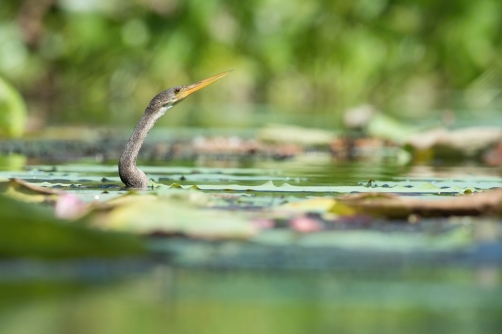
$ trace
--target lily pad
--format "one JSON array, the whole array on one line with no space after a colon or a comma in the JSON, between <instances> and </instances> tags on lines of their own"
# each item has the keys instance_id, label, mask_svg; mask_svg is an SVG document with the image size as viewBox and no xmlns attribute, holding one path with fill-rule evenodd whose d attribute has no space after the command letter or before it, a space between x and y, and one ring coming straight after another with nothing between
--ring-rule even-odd
<instances>
[{"instance_id":1,"label":"lily pad","mask_svg":"<svg viewBox=\"0 0 502 334\"><path fill-rule=\"evenodd\" d=\"M271 180L263 184L254 186L248 185L227 184L229 185L213 184L181 185L176 183L169 185L158 185L161 187L174 187L178 188L189 189L195 186L199 189L207 191L224 191L247 192L266 192L289 193L322 193L326 194L330 193L335 194L351 193L370 192L394 193L413 194L464 194L466 191L471 192L476 190L470 188L456 187L438 187L428 183L424 183L414 186L407 187L399 184L377 186L371 187L361 185L357 186L302 186L292 185L288 183L284 183L280 185L275 185Z\"/></svg>"},{"instance_id":2,"label":"lily pad","mask_svg":"<svg viewBox=\"0 0 502 334\"><path fill-rule=\"evenodd\" d=\"M17 179L11 179L11 180L0 182L0 192L5 195L13 198L27 202L39 202L54 201L58 197L60 193L58 191L47 189L33 185L24 181Z\"/></svg>"},{"instance_id":3,"label":"lily pad","mask_svg":"<svg viewBox=\"0 0 502 334\"><path fill-rule=\"evenodd\" d=\"M48 258L104 257L141 255L145 251L142 241L136 236L99 231L85 227L80 224L70 224L55 217L51 210L34 204L22 202L0 195L0 257L6 258L15 257Z\"/></svg>"},{"instance_id":4,"label":"lily pad","mask_svg":"<svg viewBox=\"0 0 502 334\"><path fill-rule=\"evenodd\" d=\"M244 217L224 211L212 210L206 210L194 204L197 199L192 199L170 196L166 197L165 193L161 196L132 194L113 199L103 207L97 207L88 218L92 221L91 225L101 229L142 234L160 233L165 234L182 234L194 237L208 239L246 239L256 234L256 229Z\"/></svg>"}]
</instances>

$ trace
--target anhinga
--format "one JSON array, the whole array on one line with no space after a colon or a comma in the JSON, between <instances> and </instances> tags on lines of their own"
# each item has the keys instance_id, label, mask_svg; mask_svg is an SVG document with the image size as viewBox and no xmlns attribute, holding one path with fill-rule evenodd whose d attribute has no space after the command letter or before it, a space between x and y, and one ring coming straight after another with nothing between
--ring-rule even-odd
<instances>
[{"instance_id":1,"label":"anhinga","mask_svg":"<svg viewBox=\"0 0 502 334\"><path fill-rule=\"evenodd\" d=\"M193 84L185 86L177 86L166 90L160 93L153 98L148 105L144 113L129 139L121 156L118 165L120 178L127 188L147 189L149 181L144 172L138 169L136 165L137 156L144 141L148 133L160 117L164 115L166 111L181 101L189 95L203 88L227 75L232 71L228 71L213 76Z\"/></svg>"}]
</instances>

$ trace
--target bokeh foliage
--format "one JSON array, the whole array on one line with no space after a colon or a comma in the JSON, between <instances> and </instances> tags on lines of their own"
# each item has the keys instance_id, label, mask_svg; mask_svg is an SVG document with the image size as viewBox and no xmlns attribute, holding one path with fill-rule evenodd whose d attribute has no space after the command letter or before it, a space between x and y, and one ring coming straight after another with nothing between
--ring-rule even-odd
<instances>
[{"instance_id":1,"label":"bokeh foliage","mask_svg":"<svg viewBox=\"0 0 502 334\"><path fill-rule=\"evenodd\" d=\"M20 137L23 133L26 120L26 107L22 98L18 92L0 77L0 132L6 136L11 137Z\"/></svg>"},{"instance_id":2,"label":"bokeh foliage","mask_svg":"<svg viewBox=\"0 0 502 334\"><path fill-rule=\"evenodd\" d=\"M0 6L0 74L20 90L28 103L30 114L45 122L106 124L129 123L134 121L153 95L173 85L189 83L228 69L235 69L233 74L213 87L194 96L189 103L208 106L230 104L242 107L232 109L228 114L243 112L244 105L267 105L270 111L281 113L330 113L335 124L339 112L348 107L363 103L372 103L389 112L412 115L443 108L497 108L500 104L500 89L502 82L502 3L496 0L444 0L364 0L350 1L256 0L248 1L226 0L113 0L108 1L58 0L4 0ZM184 119L177 122L192 125L199 123ZM456 95L459 90L464 92L461 99ZM204 113L196 113L195 117L204 117Z\"/></svg>"}]
</instances>

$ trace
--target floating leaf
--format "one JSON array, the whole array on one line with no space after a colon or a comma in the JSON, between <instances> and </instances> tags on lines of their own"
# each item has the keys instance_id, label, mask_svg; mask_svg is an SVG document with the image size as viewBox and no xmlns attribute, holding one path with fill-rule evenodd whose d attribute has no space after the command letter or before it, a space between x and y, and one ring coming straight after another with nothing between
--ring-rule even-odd
<instances>
[{"instance_id":1,"label":"floating leaf","mask_svg":"<svg viewBox=\"0 0 502 334\"><path fill-rule=\"evenodd\" d=\"M241 185L231 184L227 185L215 184L201 184L196 187L201 190L222 191L253 192L278 192L301 193L341 193L376 192L388 193L433 194L463 194L468 188L457 187L459 188L447 187L440 188L429 183L423 183L417 186L411 186L407 187L402 185L396 184L392 185L386 184L369 188L363 185L357 186L298 186L285 183L277 187L271 180L263 184L254 186L248 185ZM194 186L191 185L182 185L174 183L170 186L164 186L168 187L188 189ZM475 189L469 188L469 191L475 191Z\"/></svg>"},{"instance_id":2,"label":"floating leaf","mask_svg":"<svg viewBox=\"0 0 502 334\"><path fill-rule=\"evenodd\" d=\"M441 200L429 200L398 196L391 194L386 194L368 193L348 196L337 201L345 208L350 208L354 214L365 214L376 216L391 218L407 218L410 214L415 214L426 217L462 216L485 215L483 214L502 215L502 189L497 189L475 194ZM336 213L340 213L340 207L334 205L331 211Z\"/></svg>"},{"instance_id":3,"label":"floating leaf","mask_svg":"<svg viewBox=\"0 0 502 334\"><path fill-rule=\"evenodd\" d=\"M287 203L279 207L279 209L301 212L315 212L322 213L326 212L332 208L335 202L335 200L331 198L320 197L318 198L314 198L298 201Z\"/></svg>"},{"instance_id":4,"label":"floating leaf","mask_svg":"<svg viewBox=\"0 0 502 334\"><path fill-rule=\"evenodd\" d=\"M19 201L0 195L0 257L62 258L137 255L145 252L141 240L134 236L93 230L82 226L70 224L56 218L48 208L43 208L34 204Z\"/></svg>"},{"instance_id":5,"label":"floating leaf","mask_svg":"<svg viewBox=\"0 0 502 334\"><path fill-rule=\"evenodd\" d=\"M432 151L432 157L444 157L457 160L468 157L479 157L481 154L502 141L502 129L495 127L471 127L450 131L444 128L434 129L424 133L416 134L410 137L407 143L410 149L417 151Z\"/></svg>"},{"instance_id":6,"label":"floating leaf","mask_svg":"<svg viewBox=\"0 0 502 334\"><path fill-rule=\"evenodd\" d=\"M144 234L158 233L171 234L183 234L194 237L214 239L246 239L256 234L256 229L250 222L238 215L226 211L208 210L193 205L188 198L169 196L139 195L131 194L111 200L106 207L97 207L95 211L90 214L91 225L107 230L111 230Z\"/></svg>"},{"instance_id":7,"label":"floating leaf","mask_svg":"<svg viewBox=\"0 0 502 334\"><path fill-rule=\"evenodd\" d=\"M0 192L10 197L27 202L38 202L53 201L62 193L59 191L40 187L26 182L19 179L12 179L6 182L0 182Z\"/></svg>"}]
</instances>

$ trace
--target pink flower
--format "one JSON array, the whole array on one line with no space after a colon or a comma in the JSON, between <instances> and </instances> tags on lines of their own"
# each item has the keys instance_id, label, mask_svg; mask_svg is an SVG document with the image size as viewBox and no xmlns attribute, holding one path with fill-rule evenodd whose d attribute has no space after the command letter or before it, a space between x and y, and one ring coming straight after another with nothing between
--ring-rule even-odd
<instances>
[{"instance_id":1,"label":"pink flower","mask_svg":"<svg viewBox=\"0 0 502 334\"><path fill-rule=\"evenodd\" d=\"M58 218L67 219L73 219L77 218L84 213L87 205L83 202L76 196L72 194L61 194L58 199L55 206L55 214Z\"/></svg>"},{"instance_id":2,"label":"pink flower","mask_svg":"<svg viewBox=\"0 0 502 334\"><path fill-rule=\"evenodd\" d=\"M305 216L301 216L301 217L294 218L294 219L290 221L290 227L294 230L303 233L314 232L320 230L322 228L321 224L317 221L311 218Z\"/></svg>"}]
</instances>

